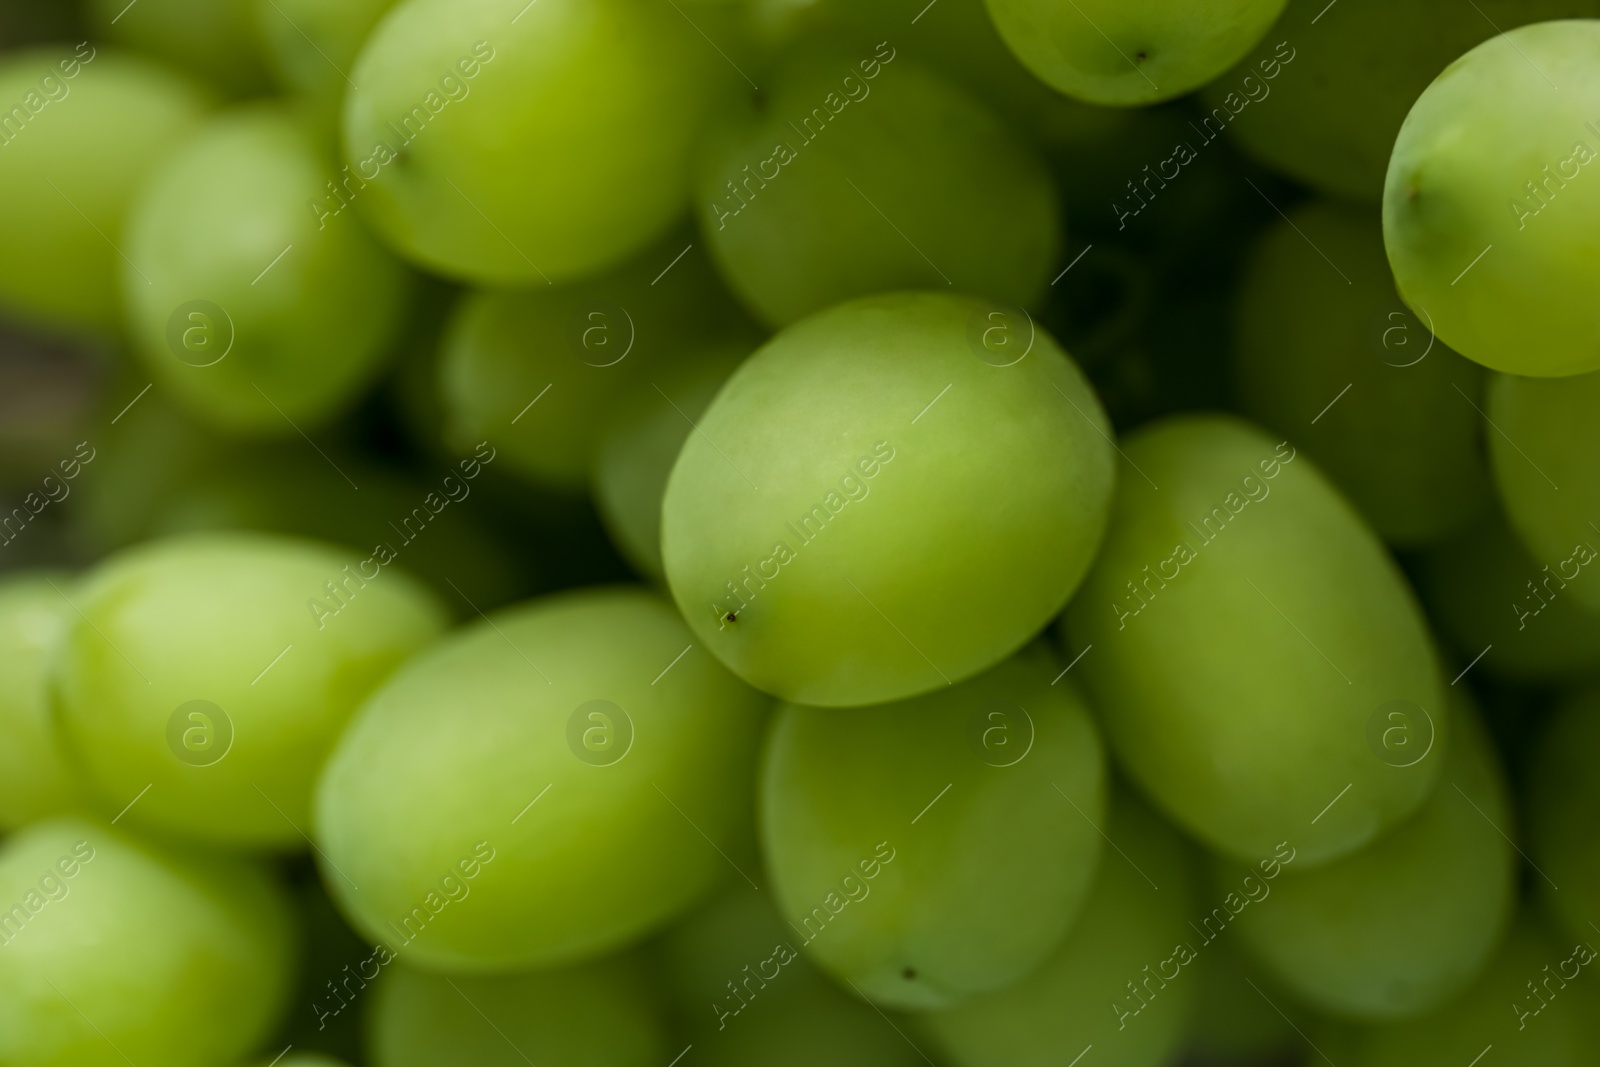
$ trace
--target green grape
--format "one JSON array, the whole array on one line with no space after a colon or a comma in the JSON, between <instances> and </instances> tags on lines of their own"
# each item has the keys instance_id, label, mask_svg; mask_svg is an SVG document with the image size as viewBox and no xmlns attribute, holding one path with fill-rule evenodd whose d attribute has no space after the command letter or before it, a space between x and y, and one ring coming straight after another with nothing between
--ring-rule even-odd
<instances>
[{"instance_id":1,"label":"green grape","mask_svg":"<svg viewBox=\"0 0 1600 1067\"><path fill-rule=\"evenodd\" d=\"M1444 687L1432 642L1408 586L1378 540L1308 459L1249 424L1228 417L1184 416L1145 426L1122 449L1142 476L1122 480L1102 553L1066 615L1073 642L1090 647L1077 667L1120 763L1170 817L1218 852L1253 864L1287 841L1299 855L1297 870L1329 862L1365 846L1419 807L1437 785L1441 761L1413 757L1431 740L1446 741Z\"/></svg>"},{"instance_id":2,"label":"green grape","mask_svg":"<svg viewBox=\"0 0 1600 1067\"><path fill-rule=\"evenodd\" d=\"M754 686L799 703L828 707L898 700L970 677L1022 647L1059 609L1081 579L1101 539L1113 481L1113 459L1104 412L1079 371L1046 334L1020 312L945 294L894 294L865 299L828 310L788 329L743 363L707 410L674 466L663 503L662 551L672 593L702 644Z\"/></svg>"},{"instance_id":3,"label":"green grape","mask_svg":"<svg viewBox=\"0 0 1600 1067\"><path fill-rule=\"evenodd\" d=\"M321 97L340 96L353 85L347 80L363 42L396 0L252 0L253 14L267 65L278 85L287 90Z\"/></svg>"},{"instance_id":4,"label":"green grape","mask_svg":"<svg viewBox=\"0 0 1600 1067\"><path fill-rule=\"evenodd\" d=\"M72 581L62 573L22 572L0 577L0 739L0 830L11 830L75 806L81 789L60 751L51 725L48 689L49 660L67 625L71 610L61 591L72 589Z\"/></svg>"},{"instance_id":5,"label":"green grape","mask_svg":"<svg viewBox=\"0 0 1600 1067\"><path fill-rule=\"evenodd\" d=\"M201 89L163 67L86 44L11 51L0 65L0 153L0 227L7 237L0 245L0 301L11 312L29 319L109 331L119 322L117 275L122 263L114 245L143 178L193 129L208 103Z\"/></svg>"},{"instance_id":6,"label":"green grape","mask_svg":"<svg viewBox=\"0 0 1600 1067\"><path fill-rule=\"evenodd\" d=\"M1384 188L1383 225L1388 256L1401 295L1447 344L1463 355L1498 371L1555 378L1600 370L1600 308L1580 282L1594 269L1595 253L1585 235L1600 222L1600 181L1584 180L1582 168L1600 158L1600 135L1595 132L1600 106L1600 68L1592 61L1600 42L1600 19L1536 23L1493 37L1452 63L1415 102L1395 141Z\"/></svg>"},{"instance_id":7,"label":"green grape","mask_svg":"<svg viewBox=\"0 0 1600 1067\"><path fill-rule=\"evenodd\" d=\"M901 1009L935 1010L1012 984L1040 966L1079 917L1101 854L1105 782L1103 751L1086 709L1071 688L1051 685L1062 667L1041 650L1029 650L960 685L888 705L840 710L785 706L774 721L765 749L760 782L761 840L780 909L818 965L873 1000Z\"/></svg>"},{"instance_id":8,"label":"green grape","mask_svg":"<svg viewBox=\"0 0 1600 1067\"><path fill-rule=\"evenodd\" d=\"M1198 963L1202 968L1206 943L1193 938L1188 914L1194 902L1190 856L1183 842L1133 798L1124 794L1114 800L1107 834L1117 849L1104 855L1081 918L1039 971L1006 989L976 997L952 1009L918 1017L919 1028L940 1044L951 1067L1059 1067L1093 1047L1092 1057L1119 1067L1160 1067L1172 1061L1188 1029L1202 978L1184 972Z\"/></svg>"},{"instance_id":9,"label":"green grape","mask_svg":"<svg viewBox=\"0 0 1600 1067\"><path fill-rule=\"evenodd\" d=\"M1526 576L1532 583L1528 595L1514 602L1519 624L1542 605L1567 596L1590 611L1600 611L1600 580L1584 572L1600 545L1600 427L1593 416L1600 399L1600 372L1560 379L1520 377L1507 374L1493 376L1488 387L1487 417L1499 431L1489 436L1491 465L1496 486L1510 523L1537 562L1538 570Z\"/></svg>"},{"instance_id":10,"label":"green grape","mask_svg":"<svg viewBox=\"0 0 1600 1067\"><path fill-rule=\"evenodd\" d=\"M1494 951L1515 907L1516 855L1498 828L1514 825L1506 788L1490 740L1468 700L1458 697L1451 711L1454 730L1448 752L1433 754L1444 761L1441 784L1416 814L1358 853L1310 871L1288 869L1259 907L1249 907L1238 917L1238 935L1250 954L1304 1002L1336 1016L1382 1021L1416 1016L1447 1002L1472 982ZM1247 871L1228 861L1218 861L1214 869L1217 886L1235 885Z\"/></svg>"},{"instance_id":11,"label":"green grape","mask_svg":"<svg viewBox=\"0 0 1600 1067\"><path fill-rule=\"evenodd\" d=\"M1376 211L1332 203L1318 203L1298 209L1264 239L1250 266L1237 302L1238 341L1235 371L1244 412L1303 447L1388 542L1405 548L1436 541L1467 524L1490 500L1488 473L1480 441L1483 369L1434 342L1425 325L1407 313L1393 290Z\"/></svg>"},{"instance_id":12,"label":"green grape","mask_svg":"<svg viewBox=\"0 0 1600 1067\"><path fill-rule=\"evenodd\" d=\"M418 966L465 971L501 970L572 963L621 946L672 919L729 870L722 851L748 824L755 754L766 702L704 653L667 603L641 590L622 587L572 593L527 603L455 635L406 666L366 703L330 759L318 787L316 822L327 884L356 928Z\"/></svg>"},{"instance_id":13,"label":"green grape","mask_svg":"<svg viewBox=\"0 0 1600 1067\"><path fill-rule=\"evenodd\" d=\"M399 476L389 470L335 453L337 468L316 451L300 443L237 449L194 477L161 504L149 528L149 536L161 537L215 530L260 530L360 547L369 553L382 546L394 553L408 572L427 581L457 616L491 608L532 590L536 584L535 564L483 521L480 477L488 467L480 459L497 456L492 447L471 453L441 469L428 464L424 480Z\"/></svg>"},{"instance_id":14,"label":"green grape","mask_svg":"<svg viewBox=\"0 0 1600 1067\"><path fill-rule=\"evenodd\" d=\"M685 440L730 373L750 350L747 344L719 345L693 364L665 368L659 383L637 387L619 400L606 418L595 455L591 493L615 545L637 571L655 580L664 576L660 550L661 503L670 473Z\"/></svg>"},{"instance_id":15,"label":"green grape","mask_svg":"<svg viewBox=\"0 0 1600 1067\"><path fill-rule=\"evenodd\" d=\"M407 278L353 219L330 218L316 200L331 175L306 135L283 110L262 106L227 114L206 126L155 174L130 216L122 281L131 332L148 371L191 413L229 432L291 436L338 413L374 375L399 312Z\"/></svg>"},{"instance_id":16,"label":"green grape","mask_svg":"<svg viewBox=\"0 0 1600 1067\"><path fill-rule=\"evenodd\" d=\"M508 464L540 486L576 494L586 487L606 420L618 398L634 387L642 389L688 353L700 352L725 332L739 337L749 332L701 254L691 251L673 266L675 251L663 245L609 275L567 286L475 292L460 302L448 326L439 354L438 391L443 396L446 441L461 446L488 437L504 450Z\"/></svg>"},{"instance_id":17,"label":"green grape","mask_svg":"<svg viewBox=\"0 0 1600 1067\"><path fill-rule=\"evenodd\" d=\"M74 611L55 661L56 708L68 743L111 811L123 809L127 823L213 843L299 848L309 821L312 786L321 763L360 702L406 657L440 631L443 612L416 581L354 550L262 534L219 533L144 543L98 565L70 594Z\"/></svg>"},{"instance_id":18,"label":"green grape","mask_svg":"<svg viewBox=\"0 0 1600 1067\"><path fill-rule=\"evenodd\" d=\"M737 75L686 17L668 5L638 0L544 0L519 12L512 0L407 0L382 21L363 48L350 77L362 89L345 97L344 142L350 167L369 183L359 194L367 216L396 250L436 272L488 285L547 284L596 273L641 251L673 225L688 199L691 142L714 96Z\"/></svg>"},{"instance_id":19,"label":"green grape","mask_svg":"<svg viewBox=\"0 0 1600 1067\"><path fill-rule=\"evenodd\" d=\"M696 1061L709 1067L740 1067L756 1062L771 1067L908 1067L925 1062L885 1017L831 985L800 953L795 935L775 910L766 893L755 891L735 877L726 888L661 937L653 952L662 987L670 996L679 1027L694 1044Z\"/></svg>"},{"instance_id":20,"label":"green grape","mask_svg":"<svg viewBox=\"0 0 1600 1067\"><path fill-rule=\"evenodd\" d=\"M1046 169L1030 148L968 94L906 61L887 41L873 49L802 48L768 77L770 101L749 104L717 127L698 163L696 189L700 228L730 285L761 320L778 327L847 299L893 290L947 286L1010 302L1032 303L1047 287L1058 244L1059 213Z\"/></svg>"},{"instance_id":21,"label":"green grape","mask_svg":"<svg viewBox=\"0 0 1600 1067\"><path fill-rule=\"evenodd\" d=\"M1445 0L1343 0L1331 9L1326 0L1291 0L1264 41L1288 43L1288 60L1265 44L1206 89L1203 100L1213 121L1232 130L1241 148L1259 161L1316 189L1342 197L1377 202L1381 197L1391 153L1407 112L1439 72L1472 47L1504 30L1550 19L1593 16L1600 8L1593 0L1475 0L1468 6Z\"/></svg>"},{"instance_id":22,"label":"green grape","mask_svg":"<svg viewBox=\"0 0 1600 1067\"><path fill-rule=\"evenodd\" d=\"M192 72L234 95L249 95L266 89L268 80L251 15L251 0L87 0L86 7L90 23L99 35Z\"/></svg>"},{"instance_id":23,"label":"green grape","mask_svg":"<svg viewBox=\"0 0 1600 1067\"><path fill-rule=\"evenodd\" d=\"M1417 1019L1367 1027L1335 1027L1317 1039L1318 1050L1341 1067L1416 1067L1420 1065L1471 1065L1475 1056L1513 1067L1578 1067L1592 1064L1600 1039L1600 998L1595 977L1582 969L1594 959L1594 950L1583 943L1575 947L1558 943L1526 917L1515 924L1477 981L1451 1003Z\"/></svg>"},{"instance_id":24,"label":"green grape","mask_svg":"<svg viewBox=\"0 0 1600 1067\"><path fill-rule=\"evenodd\" d=\"M118 1067L130 1063L198 1067L237 1061L263 1041L284 1007L292 973L292 920L283 892L256 867L235 859L171 851L141 842L113 828L71 817L40 822L7 840L0 853L0 959L0 1064L32 1067Z\"/></svg>"},{"instance_id":25,"label":"green grape","mask_svg":"<svg viewBox=\"0 0 1600 1067\"><path fill-rule=\"evenodd\" d=\"M1443 635L1453 639L1463 665L1481 655L1481 668L1511 679L1533 681L1561 679L1595 672L1600 666L1600 615L1565 593L1561 578L1532 556L1498 513L1461 536L1435 548L1420 560L1418 576L1424 600ZM1599 547L1600 539L1586 539Z\"/></svg>"},{"instance_id":26,"label":"green grape","mask_svg":"<svg viewBox=\"0 0 1600 1067\"><path fill-rule=\"evenodd\" d=\"M374 1067L433 1067L449 1063L471 1064L475 1067L524 1067L527 1063L582 1067L659 1067L672 1057L658 995L641 960L634 955L597 960L566 969L493 976L451 976L430 974L396 962L377 984L368 1038Z\"/></svg>"},{"instance_id":27,"label":"green grape","mask_svg":"<svg viewBox=\"0 0 1600 1067\"><path fill-rule=\"evenodd\" d=\"M1303 1042L1296 1030L1304 1021L1292 1021L1279 1011L1281 1006L1292 1003L1273 994L1269 1001L1262 988L1274 989L1270 979L1253 966L1238 949L1237 942L1230 936L1209 944L1201 969L1188 1044L1201 1063L1240 1063L1295 1062L1288 1054Z\"/></svg>"},{"instance_id":28,"label":"green grape","mask_svg":"<svg viewBox=\"0 0 1600 1067\"><path fill-rule=\"evenodd\" d=\"M1178 97L1218 77L1261 40L1285 6L1286 0L1226 0L1200 5L1174 0L1079 0L1064 7L1041 0L987 0L988 9L1003 39L1034 74L1060 92L1093 103L1122 106L1142 105Z\"/></svg>"},{"instance_id":29,"label":"green grape","mask_svg":"<svg viewBox=\"0 0 1600 1067\"><path fill-rule=\"evenodd\" d=\"M1552 891L1542 877L1538 883L1546 904L1569 935L1588 940L1595 934L1590 923L1600 918L1600 855L1593 846L1594 828L1600 816L1600 786L1593 773L1594 761L1600 757L1600 693L1590 687L1565 699L1536 744L1528 778L1527 813L1533 863L1560 889Z\"/></svg>"}]
</instances>

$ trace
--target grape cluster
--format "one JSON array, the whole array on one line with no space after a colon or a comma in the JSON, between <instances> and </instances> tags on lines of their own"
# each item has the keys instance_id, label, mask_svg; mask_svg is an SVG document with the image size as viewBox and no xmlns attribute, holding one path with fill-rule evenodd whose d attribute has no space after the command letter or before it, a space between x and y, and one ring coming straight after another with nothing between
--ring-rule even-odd
<instances>
[{"instance_id":1,"label":"grape cluster","mask_svg":"<svg viewBox=\"0 0 1600 1067\"><path fill-rule=\"evenodd\" d=\"M1600 0L0 0L0 1067L1291 1067L1594 1067L1600 1047Z\"/></svg>"}]
</instances>

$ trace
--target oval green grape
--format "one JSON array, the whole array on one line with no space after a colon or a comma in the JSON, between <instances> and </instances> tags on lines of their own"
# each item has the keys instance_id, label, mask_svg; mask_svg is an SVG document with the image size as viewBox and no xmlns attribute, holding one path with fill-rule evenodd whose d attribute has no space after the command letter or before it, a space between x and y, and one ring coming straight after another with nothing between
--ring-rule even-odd
<instances>
[{"instance_id":1,"label":"oval green grape","mask_svg":"<svg viewBox=\"0 0 1600 1067\"><path fill-rule=\"evenodd\" d=\"M1177 97L1202 86L1227 70L1263 37L1283 9L1287 0L1227 0L1202 7L1174 0L1080 0L1065 7L1043 0L987 0L989 12L1006 43L1035 75L1062 93L1093 103L1120 106L1144 105Z\"/></svg>"},{"instance_id":2,"label":"oval green grape","mask_svg":"<svg viewBox=\"0 0 1600 1067\"><path fill-rule=\"evenodd\" d=\"M1143 476L1122 481L1104 548L1066 616L1073 642L1091 647L1075 671L1088 690L1114 755L1164 812L1215 850L1252 864L1287 840L1298 851L1300 870L1358 850L1417 809L1437 785L1440 761L1412 757L1411 751L1446 737L1445 699L1439 664L1419 608L1398 569L1377 539L1307 457L1248 423L1228 417L1185 415L1146 425L1122 449ZM1410 751L1369 741L1373 720L1398 706L1402 733L1383 733L1385 740L1414 742Z\"/></svg>"},{"instance_id":3,"label":"oval green grape","mask_svg":"<svg viewBox=\"0 0 1600 1067\"><path fill-rule=\"evenodd\" d=\"M633 941L689 907L729 869L722 851L749 823L755 756L766 702L698 648L671 606L642 590L622 587L581 591L526 603L462 631L411 662L369 700L331 755L319 785L315 820L330 890L357 929L416 965L463 971L500 971L581 961Z\"/></svg>"},{"instance_id":4,"label":"oval green grape","mask_svg":"<svg viewBox=\"0 0 1600 1067\"><path fill-rule=\"evenodd\" d=\"M696 188L700 228L730 285L761 320L778 327L842 301L881 292L946 285L1001 301L1030 305L1046 288L1057 249L1059 212L1045 165L1024 141L966 93L903 58L886 42L875 49L801 48L765 79L772 83L759 109L754 102L714 129L698 163Z\"/></svg>"},{"instance_id":5,"label":"oval green grape","mask_svg":"<svg viewBox=\"0 0 1600 1067\"><path fill-rule=\"evenodd\" d=\"M0 746L0 830L14 830L45 817L65 812L78 804L82 787L60 748L51 717L49 682L51 659L66 630L71 611L63 590L72 589L72 580L63 573L23 572L0 579L0 735L6 739Z\"/></svg>"},{"instance_id":6,"label":"oval green grape","mask_svg":"<svg viewBox=\"0 0 1600 1067\"><path fill-rule=\"evenodd\" d=\"M241 1059L265 1039L285 1005L292 975L294 930L283 891L254 866L234 858L175 851L139 841L114 828L70 817L39 822L7 840L0 856L0 940L0 1063L46 1067L112 1067L130 1062L188 1067L206 1067Z\"/></svg>"},{"instance_id":7,"label":"oval green grape","mask_svg":"<svg viewBox=\"0 0 1600 1067\"><path fill-rule=\"evenodd\" d=\"M317 770L359 704L403 659L440 631L444 614L432 596L410 578L352 550L263 534L218 533L148 542L103 561L71 594L74 611L54 664L56 707L66 743L111 813L126 807L127 823L214 844L282 848L303 846Z\"/></svg>"},{"instance_id":8,"label":"oval green grape","mask_svg":"<svg viewBox=\"0 0 1600 1067\"><path fill-rule=\"evenodd\" d=\"M636 0L545 0L518 13L499 0L411 0L394 9L369 37L350 75L364 89L346 96L343 130L347 161L369 184L360 197L372 224L400 253L438 273L484 285L548 284L595 273L638 253L669 229L688 201L691 142L713 98L735 74L686 18L668 6Z\"/></svg>"},{"instance_id":9,"label":"oval green grape","mask_svg":"<svg viewBox=\"0 0 1600 1067\"><path fill-rule=\"evenodd\" d=\"M917 1028L935 1040L953 1067L1057 1067L1094 1047L1103 1061L1125 1067L1158 1067L1171 1061L1185 1037L1203 978L1184 972L1204 959L1205 944L1194 945L1188 917L1194 894L1193 861L1183 840L1132 797L1120 794L1113 802L1107 834L1120 854L1106 853L1080 919L1039 971L1006 989L976 997L949 1010L917 1016ZM1170 976L1162 965L1175 965Z\"/></svg>"},{"instance_id":10,"label":"oval green grape","mask_svg":"<svg viewBox=\"0 0 1600 1067\"><path fill-rule=\"evenodd\" d=\"M1407 312L1394 290L1385 255L1378 213L1354 206L1319 201L1295 210L1261 242L1246 275L1237 304L1238 341L1234 366L1244 412L1288 437L1313 458L1388 543L1407 548L1436 541L1459 529L1487 506L1491 496L1481 437L1482 368L1435 342L1425 323Z\"/></svg>"},{"instance_id":11,"label":"oval green grape","mask_svg":"<svg viewBox=\"0 0 1600 1067\"><path fill-rule=\"evenodd\" d=\"M1101 856L1105 787L1104 752L1086 708L1070 687L1052 684L1062 666L1040 649L1031 649L964 683L899 702L843 711L786 705L775 718L764 752L760 785L761 841L781 909L818 965L880 1004L908 1010L937 1010L1014 983L1038 967L1077 920Z\"/></svg>"},{"instance_id":12,"label":"oval green grape","mask_svg":"<svg viewBox=\"0 0 1600 1067\"><path fill-rule=\"evenodd\" d=\"M162 66L86 43L75 47L34 48L7 54L0 66L0 99L9 108L0 135L6 162L0 169L0 224L7 236L0 248L0 301L14 314L33 320L110 332L119 322L118 272L124 265L105 235L120 233L141 184L197 125L209 102L203 89Z\"/></svg>"},{"instance_id":13,"label":"oval green grape","mask_svg":"<svg viewBox=\"0 0 1600 1067\"><path fill-rule=\"evenodd\" d=\"M434 1067L446 1063L469 1063L477 1067L524 1067L528 1063L583 1067L660 1067L672 1056L658 994L642 961L633 955L599 960L563 969L493 976L437 975L395 963L378 983L368 1031L373 1067Z\"/></svg>"},{"instance_id":14,"label":"oval green grape","mask_svg":"<svg viewBox=\"0 0 1600 1067\"><path fill-rule=\"evenodd\" d=\"M406 283L404 271L351 219L330 218L319 205L336 173L322 161L308 135L281 109L261 105L221 116L202 129L154 174L130 216L122 282L131 332L148 371L193 415L231 432L290 437L338 413L372 377L392 335Z\"/></svg>"},{"instance_id":15,"label":"oval green grape","mask_svg":"<svg viewBox=\"0 0 1600 1067\"><path fill-rule=\"evenodd\" d=\"M1600 400L1600 372L1558 379L1495 375L1488 386L1487 416L1501 431L1490 436L1489 449L1494 481L1510 523L1540 567L1530 576L1532 597L1517 601L1531 614L1541 605L1568 596L1592 612L1600 610L1600 580L1585 572L1600 546L1594 519L1600 518L1600 431L1592 414ZM1518 622L1526 624L1526 616L1518 610Z\"/></svg>"},{"instance_id":16,"label":"oval green grape","mask_svg":"<svg viewBox=\"0 0 1600 1067\"><path fill-rule=\"evenodd\" d=\"M1600 224L1600 182L1584 173L1600 156L1600 70L1592 60L1600 44L1600 20L1563 20L1523 26L1487 40L1447 67L1412 106L1395 142L1384 189L1384 233L1389 259L1401 295L1447 344L1468 358L1505 373L1557 378L1600 369L1600 309L1582 282L1597 264L1594 248L1584 235Z\"/></svg>"},{"instance_id":17,"label":"oval green grape","mask_svg":"<svg viewBox=\"0 0 1600 1067\"><path fill-rule=\"evenodd\" d=\"M1453 705L1450 751L1433 754L1444 761L1444 780L1416 814L1358 853L1313 870L1286 870L1259 907L1248 907L1237 920L1238 936L1251 955L1303 1002L1339 1017L1389 1021L1416 1016L1442 1005L1467 987L1492 956L1515 909L1517 856L1496 828L1513 824L1509 794L1491 742L1471 703L1459 697ZM1219 860L1214 869L1218 885L1237 883L1242 873L1235 864Z\"/></svg>"},{"instance_id":18,"label":"oval green grape","mask_svg":"<svg viewBox=\"0 0 1600 1067\"><path fill-rule=\"evenodd\" d=\"M944 294L892 294L840 305L791 327L745 361L712 403L678 457L663 500L662 552L672 592L701 643L753 685L793 702L822 706L860 705L899 699L968 678L1018 650L1053 616L1078 584L1101 538L1114 475L1108 421L1079 369L1023 311Z\"/></svg>"}]
</instances>

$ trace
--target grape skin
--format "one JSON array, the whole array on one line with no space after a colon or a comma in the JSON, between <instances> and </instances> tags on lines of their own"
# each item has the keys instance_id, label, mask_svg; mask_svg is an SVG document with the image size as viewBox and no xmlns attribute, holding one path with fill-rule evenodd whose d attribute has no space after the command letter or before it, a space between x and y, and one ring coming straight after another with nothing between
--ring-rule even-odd
<instances>
[{"instance_id":1,"label":"grape skin","mask_svg":"<svg viewBox=\"0 0 1600 1067\"><path fill-rule=\"evenodd\" d=\"M348 919L364 936L388 942L409 963L434 969L486 972L564 965L614 950L663 925L693 903L730 869L723 853L750 821L754 758L767 702L703 653L668 604L639 588L584 589L518 605L464 629L410 662L368 700L331 755L318 786L315 818L326 883ZM464 893L443 882L473 850L482 864ZM585 707L597 700L611 701L610 722L589 719ZM416 927L402 920L427 904L431 894L439 910ZM579 755L591 742L617 747L596 764Z\"/></svg>"},{"instance_id":2,"label":"grape skin","mask_svg":"<svg viewBox=\"0 0 1600 1067\"><path fill-rule=\"evenodd\" d=\"M1121 106L1144 105L1180 96L1218 77L1260 40L1284 8L1286 0L1217 0L1201 5L1175 0L1080 0L1065 7L1047 0L987 0L989 12L1006 43L1033 73L1062 93L1093 103Z\"/></svg>"},{"instance_id":3,"label":"grape skin","mask_svg":"<svg viewBox=\"0 0 1600 1067\"><path fill-rule=\"evenodd\" d=\"M1593 414L1600 397L1600 372L1558 379L1494 375L1488 389L1487 416L1501 431L1490 436L1489 451L1495 483L1510 523L1537 563L1525 579L1533 582L1536 591L1520 590L1517 600L1530 613L1544 603L1569 597L1592 613L1600 610L1600 577L1590 576L1588 563L1600 550L1600 538L1591 522L1600 511L1600 438Z\"/></svg>"},{"instance_id":4,"label":"grape skin","mask_svg":"<svg viewBox=\"0 0 1600 1067\"><path fill-rule=\"evenodd\" d=\"M904 292L837 306L790 327L743 363L707 410L673 468L663 505L662 550L672 594L703 645L753 685L782 698L817 706L861 705L902 698L969 678L1019 649L1054 615L1077 584L1099 542L1114 473L1108 423L1081 373L1042 330L1015 309L1000 311L971 298ZM967 331L1009 336L1026 355L1003 367L982 360ZM744 596L729 593L734 581L744 582Z\"/></svg>"},{"instance_id":5,"label":"grape skin","mask_svg":"<svg viewBox=\"0 0 1600 1067\"><path fill-rule=\"evenodd\" d=\"M201 855L141 841L113 827L74 817L39 822L8 839L0 853L0 908L32 898L46 901L0 950L0 1062L35 1067L107 1067L128 1062L198 1067L236 1061L263 1041L285 1005L292 975L295 934L284 892L253 864L226 855ZM41 891L42 877L54 880Z\"/></svg>"},{"instance_id":6,"label":"grape skin","mask_svg":"<svg viewBox=\"0 0 1600 1067\"><path fill-rule=\"evenodd\" d=\"M1010 985L1037 968L1077 920L1101 858L1105 776L1102 746L1081 699L1065 684L1052 685L1062 666L1040 649L1031 649L958 686L898 702L853 710L781 706L765 745L760 784L762 845L782 911L818 965L878 1004L908 1010L938 1009ZM884 839L895 858L864 879L858 861L881 853ZM974 719L1003 708L1002 717L980 735L995 744L974 746ZM842 877L848 902L838 897Z\"/></svg>"},{"instance_id":7,"label":"grape skin","mask_svg":"<svg viewBox=\"0 0 1600 1067\"><path fill-rule=\"evenodd\" d=\"M394 330L406 283L405 273L352 218L321 219L308 205L336 175L287 111L263 105L224 114L203 128L153 175L130 215L121 280L128 327L145 367L188 412L228 433L291 438L340 413L375 373ZM203 298L218 307L182 315L180 310Z\"/></svg>"},{"instance_id":8,"label":"grape skin","mask_svg":"<svg viewBox=\"0 0 1600 1067\"><path fill-rule=\"evenodd\" d=\"M429 592L390 565L363 579L362 552L266 534L216 533L146 542L102 562L70 594L74 610L54 665L54 692L65 741L111 816L130 804L123 823L214 845L285 849L303 847L316 772L356 707L405 657L434 638L443 627L445 614ZM194 745L233 743L230 749L194 748L198 758L220 753L210 764L185 762L170 731L175 716ZM179 710L197 699L216 705L207 724ZM326 583L338 583L344 602L331 596Z\"/></svg>"},{"instance_id":9,"label":"grape skin","mask_svg":"<svg viewBox=\"0 0 1600 1067\"><path fill-rule=\"evenodd\" d=\"M1488 40L1454 62L1422 93L1401 127L1387 173L1384 195L1384 235L1390 263L1402 298L1457 352L1495 370L1538 377L1560 377L1600 370L1600 305L1589 298L1585 282L1596 271L1596 253L1586 236L1600 219L1600 182L1586 173L1600 157L1600 135L1590 128L1600 111L1600 74L1592 58L1600 47L1600 20L1566 20L1524 26Z\"/></svg>"},{"instance_id":10,"label":"grape skin","mask_svg":"<svg viewBox=\"0 0 1600 1067\"><path fill-rule=\"evenodd\" d=\"M1405 768L1385 764L1367 741L1368 720L1390 701L1405 700L1427 711L1440 744L1448 737L1440 668L1421 614L1403 578L1375 536L1307 458L1248 423L1231 417L1190 415L1148 424L1129 438L1122 451L1147 476L1122 480L1104 548L1066 616L1071 648L1094 646L1076 669L1120 764L1167 815L1216 851L1251 864L1288 838L1299 851L1298 870L1359 850L1420 806L1437 783L1440 761L1424 760ZM1312 826L1311 820L1349 785L1348 793Z\"/></svg>"},{"instance_id":11,"label":"grape skin","mask_svg":"<svg viewBox=\"0 0 1600 1067\"><path fill-rule=\"evenodd\" d=\"M1432 755L1445 761L1444 781L1416 814L1355 855L1309 871L1287 869L1261 907L1249 907L1237 920L1238 937L1252 956L1303 1001L1336 1016L1383 1021L1418 1016L1452 999L1476 977L1493 953L1515 908L1517 856L1495 827L1513 823L1507 788L1492 745L1475 708L1459 697L1451 708L1452 728L1450 750ZM1235 883L1244 872L1223 860L1213 866L1218 886Z\"/></svg>"}]
</instances>

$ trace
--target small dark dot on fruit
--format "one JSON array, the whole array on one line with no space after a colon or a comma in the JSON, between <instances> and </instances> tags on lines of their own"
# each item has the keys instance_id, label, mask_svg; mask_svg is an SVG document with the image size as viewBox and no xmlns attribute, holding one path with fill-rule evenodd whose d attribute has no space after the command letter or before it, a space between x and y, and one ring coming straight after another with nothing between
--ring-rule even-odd
<instances>
[{"instance_id":1,"label":"small dark dot on fruit","mask_svg":"<svg viewBox=\"0 0 1600 1067\"><path fill-rule=\"evenodd\" d=\"M733 623L737 621L737 617L735 613L731 612L725 615L726 622Z\"/></svg>"},{"instance_id":2,"label":"small dark dot on fruit","mask_svg":"<svg viewBox=\"0 0 1600 1067\"><path fill-rule=\"evenodd\" d=\"M903 977L907 980L915 980L916 976L916 971L912 968L908 967L903 970Z\"/></svg>"},{"instance_id":3,"label":"small dark dot on fruit","mask_svg":"<svg viewBox=\"0 0 1600 1067\"><path fill-rule=\"evenodd\" d=\"M1141 62L1147 58L1147 52L1141 50L1136 53L1135 59Z\"/></svg>"}]
</instances>

